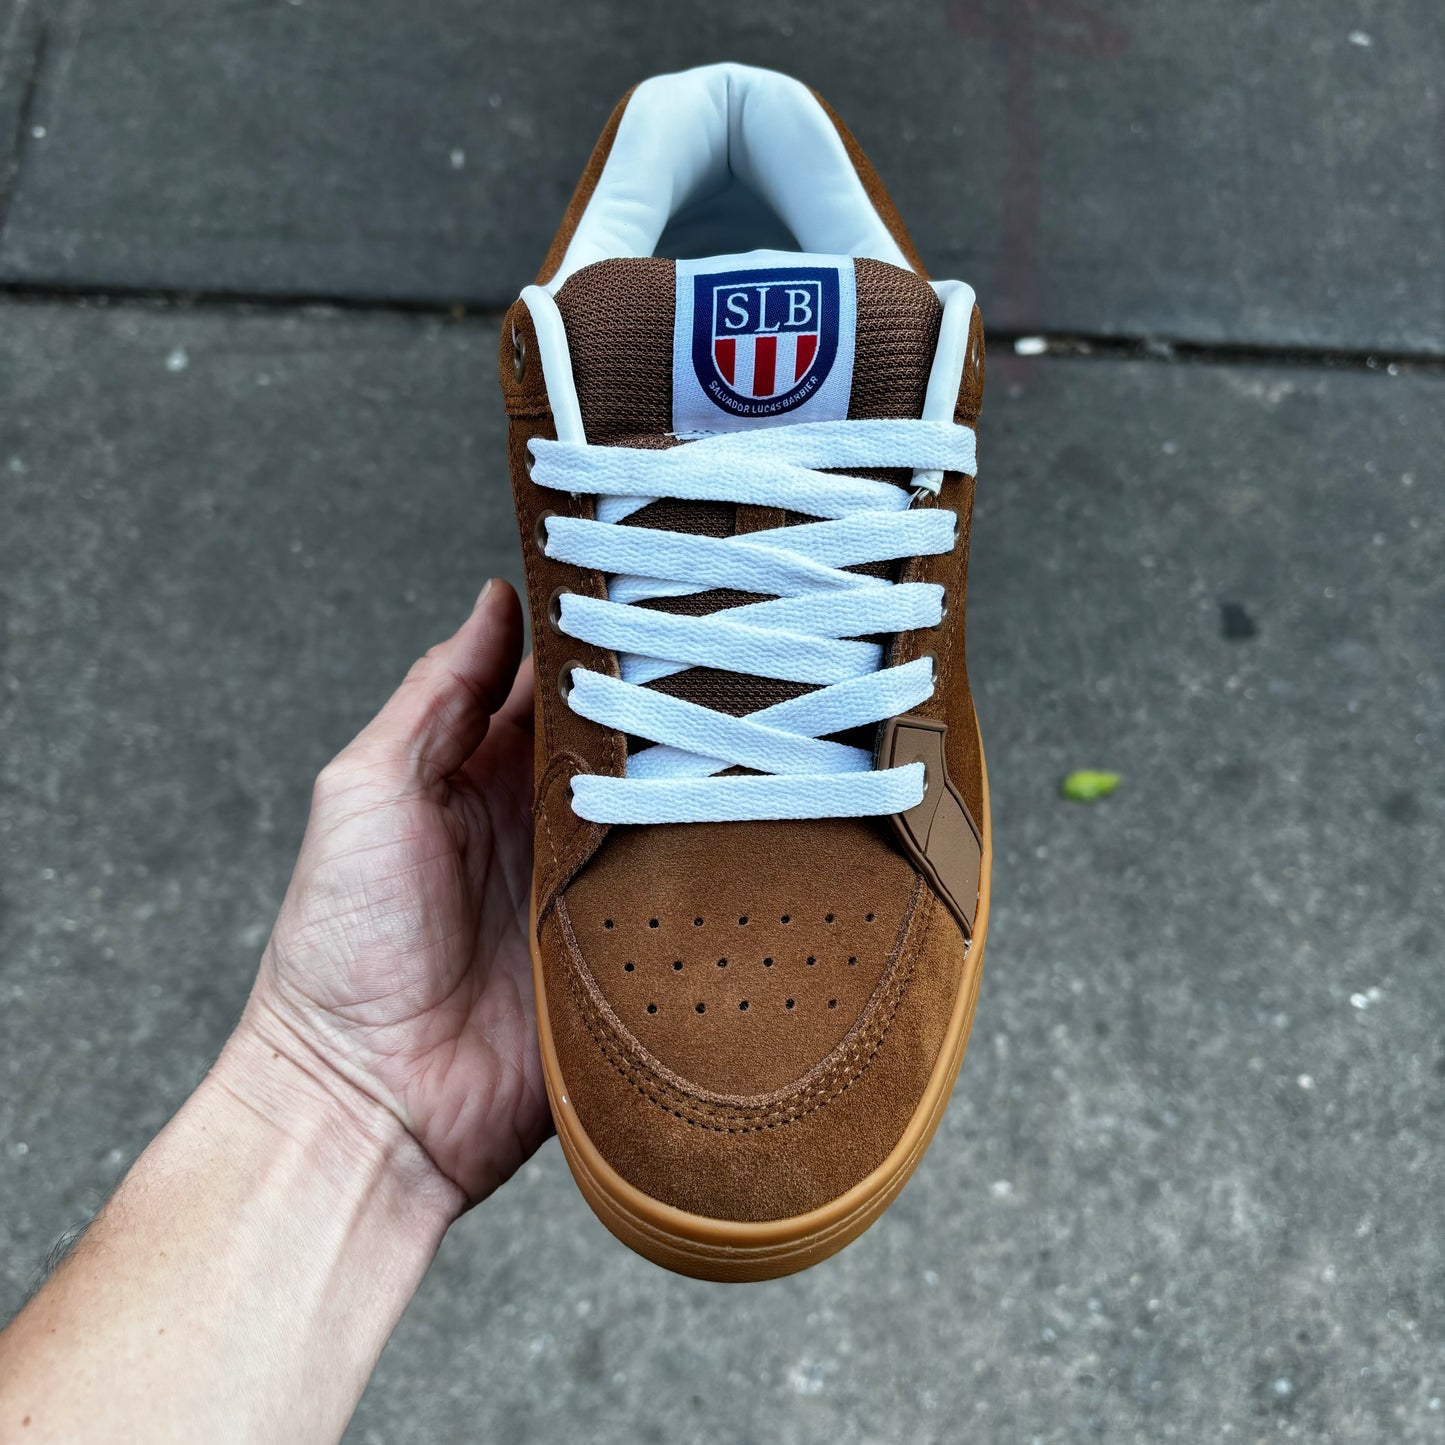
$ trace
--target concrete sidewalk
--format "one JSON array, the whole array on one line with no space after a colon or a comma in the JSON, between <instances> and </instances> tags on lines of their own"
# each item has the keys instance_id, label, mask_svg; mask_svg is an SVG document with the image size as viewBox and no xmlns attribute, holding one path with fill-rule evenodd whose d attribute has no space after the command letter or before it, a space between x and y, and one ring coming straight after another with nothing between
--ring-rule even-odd
<instances>
[{"instance_id":1,"label":"concrete sidewalk","mask_svg":"<svg viewBox=\"0 0 1445 1445\"><path fill-rule=\"evenodd\" d=\"M681 6L672 0L576 5L544 0L390 0L210 5L178 0L0 0L0 213L6 141L16 134L14 184L0 238L0 282L106 290L130 287L506 306L531 277L591 147L617 98L646 75L727 59L787 70L820 90L854 130L895 197L931 270L974 284L994 328L1176 337L1199 341L1436 352L1445 347L1445 207L1440 140L1445 120L1445 31L1437 0L1265 0L1227 6L1108 0L834 0L826 7L786 0ZM6 94L27 111L18 130L7 124Z\"/></svg>"},{"instance_id":2,"label":"concrete sidewalk","mask_svg":"<svg viewBox=\"0 0 1445 1445\"><path fill-rule=\"evenodd\" d=\"M1445 444L1445 34L1436 0L1199 6L1140 0L739 1L730 6L433 0L211 6L174 0L0 0L0 1320L17 1308L60 1234L86 1220L208 1067L238 1014L290 871L314 776L495 573L521 584L495 376L498 312L530 278L595 137L618 95L647 74L727 57L792 70L832 101L874 158L935 273L973 281L993 333L969 599L969 662L989 753L998 851L989 964L971 1049L939 1138L894 1209L852 1248L799 1278L733 1289L670 1277L616 1245L584 1206L554 1143L454 1231L387 1351L346 1439L359 1445L457 1441L882 1445L1268 1441L1425 1445L1445 1439L1445 646L1440 455ZM1087 808L1059 798L1060 777L1081 766L1122 772L1119 792ZM1014 356L1012 336L1049 335L1051 355Z\"/></svg>"},{"instance_id":3,"label":"concrete sidewalk","mask_svg":"<svg viewBox=\"0 0 1445 1445\"><path fill-rule=\"evenodd\" d=\"M938 1142L895 1208L853 1248L803 1277L741 1289L667 1276L613 1243L584 1207L554 1145L453 1232L384 1359L347 1439L656 1442L1211 1440L1438 1441L1442 1426L1442 1039L1442 518L1436 501L1445 391L1439 372L994 357L985 419L970 608L970 656L989 750L1000 846L990 964L971 1050ZM314 771L376 707L414 656L453 626L488 573L520 578L504 471L493 321L310 310L17 303L0 306L3 658L0 787L0 1316L12 1311L60 1230L86 1218L207 1067L237 1014L291 865ZM1058 778L1078 765L1118 768L1121 791L1092 808L1062 802Z\"/></svg>"}]
</instances>

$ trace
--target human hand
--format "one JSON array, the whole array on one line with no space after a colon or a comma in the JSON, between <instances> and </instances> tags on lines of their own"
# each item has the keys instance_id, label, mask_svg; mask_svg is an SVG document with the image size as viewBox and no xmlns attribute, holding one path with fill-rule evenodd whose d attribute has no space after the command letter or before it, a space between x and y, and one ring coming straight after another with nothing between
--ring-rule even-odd
<instances>
[{"instance_id":1,"label":"human hand","mask_svg":"<svg viewBox=\"0 0 1445 1445\"><path fill-rule=\"evenodd\" d=\"M444 1179L472 1204L506 1180L547 1135L550 1118L538 1053L528 936L532 851L533 674L530 658L521 664L523 623L516 594L506 582L493 582L457 633L418 661L375 719L320 774L297 864L240 1030L345 1095L348 1107L386 1111L400 1121Z\"/></svg>"},{"instance_id":2,"label":"human hand","mask_svg":"<svg viewBox=\"0 0 1445 1445\"><path fill-rule=\"evenodd\" d=\"M66 1261L0 1338L0 1437L17 1420L38 1440L338 1440L387 1339L455 1216L506 1179L543 1138L550 1121L538 1054L527 934L531 867L532 666L523 662L521 609L511 587L492 583L458 632L419 661L380 713L319 777L300 857L243 1017L214 1068L131 1169Z\"/></svg>"}]
</instances>

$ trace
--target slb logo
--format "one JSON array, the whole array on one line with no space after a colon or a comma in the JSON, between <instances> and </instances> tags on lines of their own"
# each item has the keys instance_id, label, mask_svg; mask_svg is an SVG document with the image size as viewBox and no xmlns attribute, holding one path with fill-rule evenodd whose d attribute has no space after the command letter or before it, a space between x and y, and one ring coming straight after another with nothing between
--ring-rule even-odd
<instances>
[{"instance_id":1,"label":"slb logo","mask_svg":"<svg viewBox=\"0 0 1445 1445\"><path fill-rule=\"evenodd\" d=\"M830 268L758 270L696 276L693 306L693 366L704 393L718 406L738 416L768 416L790 411L807 400L826 379L837 354L839 319L838 272Z\"/></svg>"}]
</instances>

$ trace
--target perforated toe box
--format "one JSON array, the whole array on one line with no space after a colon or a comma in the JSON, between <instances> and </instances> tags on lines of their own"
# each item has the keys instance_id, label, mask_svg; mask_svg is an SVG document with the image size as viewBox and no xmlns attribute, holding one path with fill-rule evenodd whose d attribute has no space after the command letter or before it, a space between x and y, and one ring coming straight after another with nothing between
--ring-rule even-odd
<instances>
[{"instance_id":1,"label":"perforated toe box","mask_svg":"<svg viewBox=\"0 0 1445 1445\"><path fill-rule=\"evenodd\" d=\"M569 1096L590 1139L621 1176L656 1199L714 1218L763 1219L801 1213L828 1203L882 1162L902 1134L937 1058L965 946L957 927L894 845L885 819L618 828L544 919L541 941L551 1029ZM737 860L720 874L717 858Z\"/></svg>"}]
</instances>

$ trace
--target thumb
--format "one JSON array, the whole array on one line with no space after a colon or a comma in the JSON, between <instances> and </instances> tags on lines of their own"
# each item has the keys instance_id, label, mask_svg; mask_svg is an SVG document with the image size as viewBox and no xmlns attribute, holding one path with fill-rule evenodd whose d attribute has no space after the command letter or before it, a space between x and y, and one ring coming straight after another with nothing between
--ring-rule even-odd
<instances>
[{"instance_id":1,"label":"thumb","mask_svg":"<svg viewBox=\"0 0 1445 1445\"><path fill-rule=\"evenodd\" d=\"M351 746L398 759L410 780L426 787L441 781L460 769L485 738L491 717L508 696L522 656L523 628L520 604L513 588L504 580L492 579L485 585L469 617L452 637L434 646L410 668L409 673L372 722L359 735Z\"/></svg>"}]
</instances>

